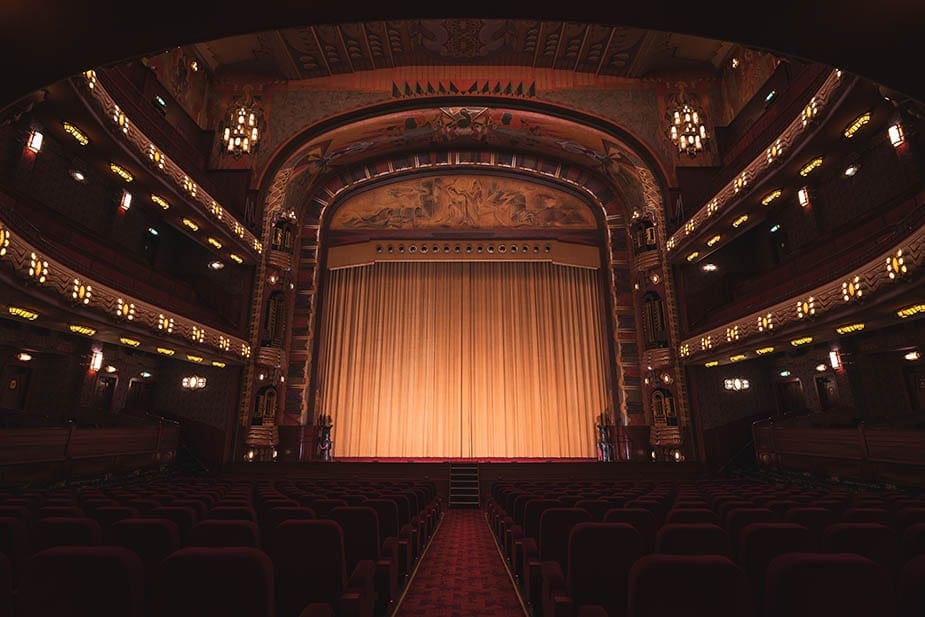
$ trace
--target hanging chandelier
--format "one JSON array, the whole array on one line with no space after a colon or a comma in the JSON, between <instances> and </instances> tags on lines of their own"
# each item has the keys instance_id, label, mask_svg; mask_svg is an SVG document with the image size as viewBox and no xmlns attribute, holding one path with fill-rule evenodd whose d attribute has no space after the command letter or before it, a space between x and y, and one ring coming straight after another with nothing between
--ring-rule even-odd
<instances>
[{"instance_id":1,"label":"hanging chandelier","mask_svg":"<svg viewBox=\"0 0 925 617\"><path fill-rule=\"evenodd\" d=\"M677 148L679 153L686 154L692 158L702 152L710 138L703 120L703 114L695 104L689 100L681 100L674 108L669 111L669 137Z\"/></svg>"},{"instance_id":2,"label":"hanging chandelier","mask_svg":"<svg viewBox=\"0 0 925 617\"><path fill-rule=\"evenodd\" d=\"M256 101L248 96L242 100L238 100L231 105L222 130L222 154L231 155L237 158L244 154L251 154L255 152L259 143L262 120L262 112Z\"/></svg>"}]
</instances>

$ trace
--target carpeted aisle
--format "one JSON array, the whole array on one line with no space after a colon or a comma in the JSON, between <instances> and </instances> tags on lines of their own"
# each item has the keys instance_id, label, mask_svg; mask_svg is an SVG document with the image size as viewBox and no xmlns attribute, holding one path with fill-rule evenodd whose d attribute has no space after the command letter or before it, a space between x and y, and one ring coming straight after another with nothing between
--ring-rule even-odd
<instances>
[{"instance_id":1,"label":"carpeted aisle","mask_svg":"<svg viewBox=\"0 0 925 617\"><path fill-rule=\"evenodd\" d=\"M445 512L442 522L405 595L392 617L525 617L524 611L492 536L482 511L475 509L450 509Z\"/></svg>"}]
</instances>

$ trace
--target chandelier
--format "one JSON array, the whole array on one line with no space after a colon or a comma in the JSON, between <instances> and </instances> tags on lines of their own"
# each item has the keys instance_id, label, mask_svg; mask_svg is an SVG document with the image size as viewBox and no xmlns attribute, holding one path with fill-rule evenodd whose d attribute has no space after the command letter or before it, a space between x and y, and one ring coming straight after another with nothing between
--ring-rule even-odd
<instances>
[{"instance_id":1,"label":"chandelier","mask_svg":"<svg viewBox=\"0 0 925 617\"><path fill-rule=\"evenodd\" d=\"M703 151L706 144L710 140L703 118L702 112L691 100L682 98L673 109L669 110L669 137L677 148L679 153L684 153L693 158Z\"/></svg>"},{"instance_id":2,"label":"chandelier","mask_svg":"<svg viewBox=\"0 0 925 617\"><path fill-rule=\"evenodd\" d=\"M251 154L255 152L259 142L262 119L262 112L257 102L247 95L246 97L233 103L229 109L222 131L222 153L232 155L237 158L244 154Z\"/></svg>"}]
</instances>

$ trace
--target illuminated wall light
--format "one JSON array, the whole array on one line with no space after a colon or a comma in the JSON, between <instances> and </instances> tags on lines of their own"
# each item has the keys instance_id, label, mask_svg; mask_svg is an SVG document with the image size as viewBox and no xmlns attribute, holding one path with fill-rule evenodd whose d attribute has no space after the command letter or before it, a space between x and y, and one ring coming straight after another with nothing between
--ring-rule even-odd
<instances>
[{"instance_id":1,"label":"illuminated wall light","mask_svg":"<svg viewBox=\"0 0 925 617\"><path fill-rule=\"evenodd\" d=\"M77 278L75 278L72 283L71 296L73 301L77 303L86 305L89 304L92 294L92 287L84 284Z\"/></svg>"},{"instance_id":2,"label":"illuminated wall light","mask_svg":"<svg viewBox=\"0 0 925 617\"><path fill-rule=\"evenodd\" d=\"M63 126L64 130L76 141L82 146L86 146L89 142L88 138L80 129L70 122L64 121Z\"/></svg>"},{"instance_id":3,"label":"illuminated wall light","mask_svg":"<svg viewBox=\"0 0 925 617\"><path fill-rule=\"evenodd\" d=\"M127 337L120 337L120 342L125 345L136 348L140 346L141 342L135 339Z\"/></svg>"},{"instance_id":4,"label":"illuminated wall light","mask_svg":"<svg viewBox=\"0 0 925 617\"><path fill-rule=\"evenodd\" d=\"M770 227L769 231L770 233L774 233L778 232L781 228L781 224L775 224Z\"/></svg>"},{"instance_id":5,"label":"illuminated wall light","mask_svg":"<svg viewBox=\"0 0 925 617\"><path fill-rule=\"evenodd\" d=\"M154 95L154 101L158 108L162 113L166 113L167 102L163 97L159 95Z\"/></svg>"},{"instance_id":6,"label":"illuminated wall light","mask_svg":"<svg viewBox=\"0 0 925 617\"><path fill-rule=\"evenodd\" d=\"M32 356L29 354L25 352L21 352L17 354L16 359L21 362L28 362L32 360Z\"/></svg>"},{"instance_id":7,"label":"illuminated wall light","mask_svg":"<svg viewBox=\"0 0 925 617\"><path fill-rule=\"evenodd\" d=\"M40 283L45 283L48 272L48 262L38 257L35 253L31 253L30 258L30 266L28 272L29 276L35 279Z\"/></svg>"},{"instance_id":8,"label":"illuminated wall light","mask_svg":"<svg viewBox=\"0 0 925 617\"><path fill-rule=\"evenodd\" d=\"M773 313L769 313L763 316L759 316L757 319L757 328L759 332L761 332L773 330L774 326Z\"/></svg>"},{"instance_id":9,"label":"illuminated wall light","mask_svg":"<svg viewBox=\"0 0 925 617\"><path fill-rule=\"evenodd\" d=\"M232 261L234 261L239 264L243 263L243 259L239 256L235 254L230 254L229 257Z\"/></svg>"},{"instance_id":10,"label":"illuminated wall light","mask_svg":"<svg viewBox=\"0 0 925 617\"><path fill-rule=\"evenodd\" d=\"M666 241L666 250L669 251L673 250L676 246L676 242L675 238L671 238Z\"/></svg>"},{"instance_id":11,"label":"illuminated wall light","mask_svg":"<svg viewBox=\"0 0 925 617\"><path fill-rule=\"evenodd\" d=\"M717 366L718 366L719 362L717 361L709 361L703 365L707 368L711 368Z\"/></svg>"},{"instance_id":12,"label":"illuminated wall light","mask_svg":"<svg viewBox=\"0 0 925 617\"><path fill-rule=\"evenodd\" d=\"M118 105L114 105L112 117L113 122L121 129L124 134L127 134L129 129L129 122L127 116L121 110Z\"/></svg>"},{"instance_id":13,"label":"illuminated wall light","mask_svg":"<svg viewBox=\"0 0 925 617\"><path fill-rule=\"evenodd\" d=\"M737 325L726 329L726 342L732 342L739 339L739 329Z\"/></svg>"},{"instance_id":14,"label":"illuminated wall light","mask_svg":"<svg viewBox=\"0 0 925 617\"><path fill-rule=\"evenodd\" d=\"M253 242L253 247L255 251L259 254L262 253L262 243L259 241L255 239Z\"/></svg>"},{"instance_id":15,"label":"illuminated wall light","mask_svg":"<svg viewBox=\"0 0 925 617\"><path fill-rule=\"evenodd\" d=\"M175 354L175 350L169 348L157 347L156 350L159 353L163 355L172 356Z\"/></svg>"},{"instance_id":16,"label":"illuminated wall light","mask_svg":"<svg viewBox=\"0 0 925 617\"><path fill-rule=\"evenodd\" d=\"M208 267L212 270L220 270L224 268L224 264L220 261L216 261L209 262Z\"/></svg>"},{"instance_id":17,"label":"illuminated wall light","mask_svg":"<svg viewBox=\"0 0 925 617\"><path fill-rule=\"evenodd\" d=\"M38 312L31 311L20 307L10 306L7 311L13 316L32 321L36 320L39 316Z\"/></svg>"},{"instance_id":18,"label":"illuminated wall light","mask_svg":"<svg viewBox=\"0 0 925 617\"><path fill-rule=\"evenodd\" d=\"M919 304L901 309L896 312L899 317L904 319L915 315L921 313L925 313L925 304Z\"/></svg>"},{"instance_id":19,"label":"illuminated wall light","mask_svg":"<svg viewBox=\"0 0 925 617\"><path fill-rule=\"evenodd\" d=\"M182 187L193 197L195 197L198 191L198 188L195 182L187 176L184 176L181 182Z\"/></svg>"},{"instance_id":20,"label":"illuminated wall light","mask_svg":"<svg viewBox=\"0 0 925 617\"><path fill-rule=\"evenodd\" d=\"M104 370L105 372L110 374L115 373L119 370L115 366L111 365L107 365Z\"/></svg>"},{"instance_id":21,"label":"illuminated wall light","mask_svg":"<svg viewBox=\"0 0 925 617\"><path fill-rule=\"evenodd\" d=\"M26 144L26 148L30 151L36 154L40 152L42 148L44 140L44 136L40 129L36 128L32 128L27 138Z\"/></svg>"},{"instance_id":22,"label":"illuminated wall light","mask_svg":"<svg viewBox=\"0 0 925 617\"><path fill-rule=\"evenodd\" d=\"M808 176L810 174L815 170L822 165L823 161L823 157L816 157L799 170L800 175L804 177Z\"/></svg>"},{"instance_id":23,"label":"illuminated wall light","mask_svg":"<svg viewBox=\"0 0 925 617\"><path fill-rule=\"evenodd\" d=\"M898 249L894 255L886 258L886 269L888 276L892 281L903 276L908 273L908 268L904 258L902 249Z\"/></svg>"},{"instance_id":24,"label":"illuminated wall light","mask_svg":"<svg viewBox=\"0 0 925 617\"><path fill-rule=\"evenodd\" d=\"M132 182L134 178L127 170L115 163L110 163L110 170L121 178L126 182Z\"/></svg>"},{"instance_id":25,"label":"illuminated wall light","mask_svg":"<svg viewBox=\"0 0 925 617\"><path fill-rule=\"evenodd\" d=\"M158 314L158 323L157 328L168 333L172 333L174 326L174 322L173 318L169 318L162 314Z\"/></svg>"},{"instance_id":26,"label":"illuminated wall light","mask_svg":"<svg viewBox=\"0 0 925 617\"><path fill-rule=\"evenodd\" d=\"M768 104L776 97L776 90L771 90L765 97L765 103Z\"/></svg>"},{"instance_id":27,"label":"illuminated wall light","mask_svg":"<svg viewBox=\"0 0 925 617\"><path fill-rule=\"evenodd\" d=\"M745 390L750 388L750 384L748 380L739 378L735 378L731 379L724 379L724 389L732 391L740 391Z\"/></svg>"},{"instance_id":28,"label":"illuminated wall light","mask_svg":"<svg viewBox=\"0 0 925 617\"><path fill-rule=\"evenodd\" d=\"M801 319L815 315L815 301L814 297L809 297L808 299L797 302L796 307L797 317Z\"/></svg>"},{"instance_id":29,"label":"illuminated wall light","mask_svg":"<svg viewBox=\"0 0 925 617\"><path fill-rule=\"evenodd\" d=\"M694 251L688 255L686 259L690 262L697 258L699 256L699 252L698 251Z\"/></svg>"},{"instance_id":30,"label":"illuminated wall light","mask_svg":"<svg viewBox=\"0 0 925 617\"><path fill-rule=\"evenodd\" d=\"M221 249L223 244L216 239L210 236L207 240L208 243L217 249Z\"/></svg>"},{"instance_id":31,"label":"illuminated wall light","mask_svg":"<svg viewBox=\"0 0 925 617\"><path fill-rule=\"evenodd\" d=\"M743 224L748 221L749 217L747 214L744 214L739 217L733 221L732 226L735 228L737 228Z\"/></svg>"},{"instance_id":32,"label":"illuminated wall light","mask_svg":"<svg viewBox=\"0 0 925 617\"><path fill-rule=\"evenodd\" d=\"M126 212L130 209L132 201L132 195L128 190L123 190L121 196L119 205L119 209L122 213Z\"/></svg>"},{"instance_id":33,"label":"illuminated wall light","mask_svg":"<svg viewBox=\"0 0 925 617\"><path fill-rule=\"evenodd\" d=\"M242 357L249 358L251 354L251 350L250 345L246 344L247 343L242 343L241 345L240 354Z\"/></svg>"},{"instance_id":34,"label":"illuminated wall light","mask_svg":"<svg viewBox=\"0 0 925 617\"><path fill-rule=\"evenodd\" d=\"M863 295L862 283L859 276L856 276L851 279L844 281L841 286L843 299L847 302L861 298Z\"/></svg>"},{"instance_id":35,"label":"illuminated wall light","mask_svg":"<svg viewBox=\"0 0 925 617\"><path fill-rule=\"evenodd\" d=\"M69 327L70 331L75 333L80 334L87 336L93 336L96 332L96 330L87 326L76 324L70 324Z\"/></svg>"},{"instance_id":36,"label":"illuminated wall light","mask_svg":"<svg viewBox=\"0 0 925 617\"><path fill-rule=\"evenodd\" d=\"M837 350L831 350L829 353L829 364L834 370L838 370L840 366L840 356Z\"/></svg>"},{"instance_id":37,"label":"illuminated wall light","mask_svg":"<svg viewBox=\"0 0 925 617\"><path fill-rule=\"evenodd\" d=\"M218 344L219 348L225 351L229 350L230 346L230 340L226 337L220 334Z\"/></svg>"},{"instance_id":38,"label":"illuminated wall light","mask_svg":"<svg viewBox=\"0 0 925 617\"><path fill-rule=\"evenodd\" d=\"M183 218L181 222L185 226L195 232L199 230L199 225L187 218Z\"/></svg>"},{"instance_id":39,"label":"illuminated wall light","mask_svg":"<svg viewBox=\"0 0 925 617\"><path fill-rule=\"evenodd\" d=\"M859 116L850 124L844 129L843 134L846 138L853 138L861 128L871 121L871 112L866 112Z\"/></svg>"},{"instance_id":40,"label":"illuminated wall light","mask_svg":"<svg viewBox=\"0 0 925 617\"><path fill-rule=\"evenodd\" d=\"M688 344L682 344L679 351L681 357L686 357L690 356L690 348Z\"/></svg>"},{"instance_id":41,"label":"illuminated wall light","mask_svg":"<svg viewBox=\"0 0 925 617\"><path fill-rule=\"evenodd\" d=\"M115 316L131 321L134 320L135 312L135 304L127 302L121 298L118 298L115 308Z\"/></svg>"},{"instance_id":42,"label":"illuminated wall light","mask_svg":"<svg viewBox=\"0 0 925 617\"><path fill-rule=\"evenodd\" d=\"M223 208L216 201L212 201L210 205L210 211L218 220L222 220L223 216Z\"/></svg>"},{"instance_id":43,"label":"illuminated wall light","mask_svg":"<svg viewBox=\"0 0 925 617\"><path fill-rule=\"evenodd\" d=\"M81 169L72 168L68 172L72 179L79 183L85 183L87 179L85 174Z\"/></svg>"},{"instance_id":44,"label":"illuminated wall light","mask_svg":"<svg viewBox=\"0 0 925 617\"><path fill-rule=\"evenodd\" d=\"M785 378L790 376L791 375L791 371L784 369L786 370L783 370L778 373L780 377L784 377Z\"/></svg>"},{"instance_id":45,"label":"illuminated wall light","mask_svg":"<svg viewBox=\"0 0 925 617\"><path fill-rule=\"evenodd\" d=\"M735 178L733 186L734 188L734 193L738 193L746 187L748 183L748 178L745 171L741 175Z\"/></svg>"},{"instance_id":46,"label":"illuminated wall light","mask_svg":"<svg viewBox=\"0 0 925 617\"><path fill-rule=\"evenodd\" d=\"M808 207L811 201L809 191L807 187L803 187L798 190L798 201L801 207Z\"/></svg>"},{"instance_id":47,"label":"illuminated wall light","mask_svg":"<svg viewBox=\"0 0 925 617\"><path fill-rule=\"evenodd\" d=\"M766 347L759 348L755 350L756 354L761 355L765 355L771 353L776 349L772 346L768 346Z\"/></svg>"},{"instance_id":48,"label":"illuminated wall light","mask_svg":"<svg viewBox=\"0 0 925 617\"><path fill-rule=\"evenodd\" d=\"M778 140L768 148L766 152L766 157L768 164L771 164L778 158L783 154L783 146L781 141Z\"/></svg>"},{"instance_id":49,"label":"illuminated wall light","mask_svg":"<svg viewBox=\"0 0 925 617\"><path fill-rule=\"evenodd\" d=\"M731 362L737 362L746 359L746 355L744 354L737 354L735 355L729 357L731 358L729 358Z\"/></svg>"},{"instance_id":50,"label":"illuminated wall light","mask_svg":"<svg viewBox=\"0 0 925 617\"><path fill-rule=\"evenodd\" d=\"M816 117L818 110L818 105L817 100L814 96L807 105L802 109L801 116L802 126L805 127L812 119Z\"/></svg>"},{"instance_id":51,"label":"illuminated wall light","mask_svg":"<svg viewBox=\"0 0 925 617\"><path fill-rule=\"evenodd\" d=\"M149 158L152 162L158 169L163 170L165 166L165 157L161 151L153 144L149 144L147 152Z\"/></svg>"},{"instance_id":52,"label":"illuminated wall light","mask_svg":"<svg viewBox=\"0 0 925 617\"><path fill-rule=\"evenodd\" d=\"M780 189L776 189L763 197L761 201L762 205L766 206L770 204L775 200L781 196L782 192Z\"/></svg>"},{"instance_id":53,"label":"illuminated wall light","mask_svg":"<svg viewBox=\"0 0 925 617\"><path fill-rule=\"evenodd\" d=\"M702 265L702 270L706 272L714 272L718 270L718 266L715 264L711 263L707 263Z\"/></svg>"},{"instance_id":54,"label":"illuminated wall light","mask_svg":"<svg viewBox=\"0 0 925 617\"><path fill-rule=\"evenodd\" d=\"M202 343L205 337L205 333L204 329L198 327L198 326L193 325L190 331L190 338L193 342Z\"/></svg>"},{"instance_id":55,"label":"illuminated wall light","mask_svg":"<svg viewBox=\"0 0 925 617\"><path fill-rule=\"evenodd\" d=\"M711 247L718 243L721 239L721 235L717 234L712 237L707 241L707 246Z\"/></svg>"},{"instance_id":56,"label":"illuminated wall light","mask_svg":"<svg viewBox=\"0 0 925 617\"><path fill-rule=\"evenodd\" d=\"M10 243L11 233L10 231L1 226L0 227L0 257L5 256Z\"/></svg>"},{"instance_id":57,"label":"illuminated wall light","mask_svg":"<svg viewBox=\"0 0 925 617\"><path fill-rule=\"evenodd\" d=\"M187 354L187 359L193 362L201 363L204 359L203 357L194 355Z\"/></svg>"},{"instance_id":58,"label":"illuminated wall light","mask_svg":"<svg viewBox=\"0 0 925 617\"><path fill-rule=\"evenodd\" d=\"M905 141L905 137L903 128L901 124L898 123L888 126L888 134L891 145L895 148L901 146Z\"/></svg>"},{"instance_id":59,"label":"illuminated wall light","mask_svg":"<svg viewBox=\"0 0 925 617\"><path fill-rule=\"evenodd\" d=\"M836 332L840 335L848 334L861 331L865 328L865 324L860 322L856 323L842 326L836 328Z\"/></svg>"},{"instance_id":60,"label":"illuminated wall light","mask_svg":"<svg viewBox=\"0 0 925 617\"><path fill-rule=\"evenodd\" d=\"M696 227L694 221L690 220L685 223L684 229L685 227L685 235L689 235L694 231Z\"/></svg>"},{"instance_id":61,"label":"illuminated wall light","mask_svg":"<svg viewBox=\"0 0 925 617\"><path fill-rule=\"evenodd\" d=\"M138 374L143 378L146 379L150 378L154 375L148 371L143 371Z\"/></svg>"},{"instance_id":62,"label":"illuminated wall light","mask_svg":"<svg viewBox=\"0 0 925 617\"><path fill-rule=\"evenodd\" d=\"M701 338L701 350L708 350L712 348L712 336L706 336Z\"/></svg>"},{"instance_id":63,"label":"illuminated wall light","mask_svg":"<svg viewBox=\"0 0 925 617\"><path fill-rule=\"evenodd\" d=\"M790 344L795 347L800 346L811 343L813 341L813 337L802 337L800 338L794 339L790 341Z\"/></svg>"},{"instance_id":64,"label":"illuminated wall light","mask_svg":"<svg viewBox=\"0 0 925 617\"><path fill-rule=\"evenodd\" d=\"M244 228L240 223L236 222L234 224L234 230L236 234L237 235L242 238L244 237L244 232L245 232Z\"/></svg>"},{"instance_id":65,"label":"illuminated wall light","mask_svg":"<svg viewBox=\"0 0 925 617\"><path fill-rule=\"evenodd\" d=\"M103 358L104 360L102 351L98 350L93 350L91 356L89 367L90 371L99 371L102 366Z\"/></svg>"},{"instance_id":66,"label":"illuminated wall light","mask_svg":"<svg viewBox=\"0 0 925 617\"><path fill-rule=\"evenodd\" d=\"M211 363L212 367L223 368L227 365L223 362L219 361L212 361Z\"/></svg>"},{"instance_id":67,"label":"illuminated wall light","mask_svg":"<svg viewBox=\"0 0 925 617\"><path fill-rule=\"evenodd\" d=\"M843 171L843 175L847 177L852 177L857 174L861 166L857 163L850 163Z\"/></svg>"},{"instance_id":68,"label":"illuminated wall light","mask_svg":"<svg viewBox=\"0 0 925 617\"><path fill-rule=\"evenodd\" d=\"M815 366L815 370L818 372L822 372L826 371L829 367L824 363L820 363Z\"/></svg>"},{"instance_id":69,"label":"illuminated wall light","mask_svg":"<svg viewBox=\"0 0 925 617\"><path fill-rule=\"evenodd\" d=\"M738 67L739 66L739 62L738 58L734 57L733 56L730 63L732 68L734 69Z\"/></svg>"},{"instance_id":70,"label":"illuminated wall light","mask_svg":"<svg viewBox=\"0 0 925 617\"><path fill-rule=\"evenodd\" d=\"M181 386L185 389L203 389L206 385L206 378L199 376L189 376L187 377L183 377L181 381Z\"/></svg>"},{"instance_id":71,"label":"illuminated wall light","mask_svg":"<svg viewBox=\"0 0 925 617\"><path fill-rule=\"evenodd\" d=\"M155 194L151 194L150 198L152 202L159 206L164 210L168 210L170 208L170 204L163 198Z\"/></svg>"},{"instance_id":72,"label":"illuminated wall light","mask_svg":"<svg viewBox=\"0 0 925 617\"><path fill-rule=\"evenodd\" d=\"M93 69L83 71L83 75L87 83L88 88L92 90L95 87L97 79L96 74Z\"/></svg>"},{"instance_id":73,"label":"illuminated wall light","mask_svg":"<svg viewBox=\"0 0 925 617\"><path fill-rule=\"evenodd\" d=\"M921 353L916 350L904 354L904 359L908 361L918 361L921 357Z\"/></svg>"},{"instance_id":74,"label":"illuminated wall light","mask_svg":"<svg viewBox=\"0 0 925 617\"><path fill-rule=\"evenodd\" d=\"M717 211L719 207L718 199L715 198L708 203L706 212L708 217L713 215Z\"/></svg>"}]
</instances>

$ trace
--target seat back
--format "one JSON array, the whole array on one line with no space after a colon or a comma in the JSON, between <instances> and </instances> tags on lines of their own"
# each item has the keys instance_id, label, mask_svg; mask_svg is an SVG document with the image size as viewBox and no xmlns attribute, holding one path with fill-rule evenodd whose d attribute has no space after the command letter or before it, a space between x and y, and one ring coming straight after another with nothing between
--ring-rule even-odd
<instances>
[{"instance_id":1,"label":"seat back","mask_svg":"<svg viewBox=\"0 0 925 617\"><path fill-rule=\"evenodd\" d=\"M721 555L679 555L658 553L643 556L632 565L628 577L628 588L627 617L661 617L671 615L701 615L713 617L749 617L754 614L748 583L743 569L729 558Z\"/></svg>"},{"instance_id":2,"label":"seat back","mask_svg":"<svg viewBox=\"0 0 925 617\"><path fill-rule=\"evenodd\" d=\"M242 547L261 548L261 537L257 523L252 520L234 519L206 519L195 524L190 531L186 544L187 546L208 547Z\"/></svg>"},{"instance_id":3,"label":"seat back","mask_svg":"<svg viewBox=\"0 0 925 617\"><path fill-rule=\"evenodd\" d=\"M900 558L899 539L895 531L890 527L880 523L859 523L842 522L830 525L824 531L821 544L822 551L830 553L854 553L865 556L882 565L892 576L898 573Z\"/></svg>"},{"instance_id":4,"label":"seat back","mask_svg":"<svg viewBox=\"0 0 925 617\"><path fill-rule=\"evenodd\" d=\"M275 532L275 540L270 548L269 554L273 563L277 590L277 607L281 617L295 617L308 604L314 602L335 604L346 586L347 576L343 530L337 522L326 519L301 520L291 519L280 523Z\"/></svg>"},{"instance_id":5,"label":"seat back","mask_svg":"<svg viewBox=\"0 0 925 617\"><path fill-rule=\"evenodd\" d=\"M604 522L619 522L629 524L636 528L640 534L642 541L642 546L644 553L649 553L654 550L655 538L659 525L656 515L651 510L640 508L614 508L607 511L604 518Z\"/></svg>"},{"instance_id":6,"label":"seat back","mask_svg":"<svg viewBox=\"0 0 925 617\"><path fill-rule=\"evenodd\" d=\"M644 554L642 536L633 524L617 522L583 522L575 525L570 533L566 576L566 584L569 596L579 605L596 604L604 608L610 617L622 617L626 610L628 573L633 563Z\"/></svg>"},{"instance_id":7,"label":"seat back","mask_svg":"<svg viewBox=\"0 0 925 617\"><path fill-rule=\"evenodd\" d=\"M273 565L268 555L260 549L252 547L187 547L171 553L160 565L156 580L155 617L197 617L227 615L245 615L249 617L276 617Z\"/></svg>"},{"instance_id":8,"label":"seat back","mask_svg":"<svg viewBox=\"0 0 925 617\"><path fill-rule=\"evenodd\" d=\"M807 528L794 523L781 522L783 523L753 523L746 525L741 532L738 550L738 562L744 570L749 580L753 596L759 609L763 604L763 598L766 570L771 560L780 555L793 552L807 553L817 551L817 543Z\"/></svg>"},{"instance_id":9,"label":"seat back","mask_svg":"<svg viewBox=\"0 0 925 617\"><path fill-rule=\"evenodd\" d=\"M180 536L178 527L173 521L163 518L145 518L140 517L124 519L113 524L106 532L105 539L107 544L124 547L135 553L144 565L146 574L149 580L159 564L166 556L180 548Z\"/></svg>"},{"instance_id":10,"label":"seat back","mask_svg":"<svg viewBox=\"0 0 925 617\"><path fill-rule=\"evenodd\" d=\"M348 572L352 572L358 563L363 560L376 560L380 558L381 543L379 531L378 516L373 508L366 506L342 506L332 509L328 514L328 518L338 523L343 531L346 566Z\"/></svg>"},{"instance_id":11,"label":"seat back","mask_svg":"<svg viewBox=\"0 0 925 617\"><path fill-rule=\"evenodd\" d=\"M217 505L209 510L206 515L205 519L238 520L257 522L257 515L254 509L249 506L239 506Z\"/></svg>"},{"instance_id":12,"label":"seat back","mask_svg":"<svg viewBox=\"0 0 925 617\"><path fill-rule=\"evenodd\" d=\"M732 542L727 531L719 525L711 523L665 523L657 532L655 541L654 552L663 554L686 555L721 555L730 558L734 558Z\"/></svg>"},{"instance_id":13,"label":"seat back","mask_svg":"<svg viewBox=\"0 0 925 617\"><path fill-rule=\"evenodd\" d=\"M572 528L579 523L591 521L591 515L586 509L575 507L554 507L546 509L541 515L538 536L538 546L540 561L556 561L564 570L567 566L569 539Z\"/></svg>"},{"instance_id":14,"label":"seat back","mask_svg":"<svg viewBox=\"0 0 925 617\"><path fill-rule=\"evenodd\" d=\"M82 615L98 617L144 617L145 609L144 580L144 565L135 553L123 547L101 545L97 546L58 546L39 551L30 558L22 581L17 592L17 617L40 617Z\"/></svg>"},{"instance_id":15,"label":"seat back","mask_svg":"<svg viewBox=\"0 0 925 617\"><path fill-rule=\"evenodd\" d=\"M887 570L876 562L863 556L851 553L786 553L775 558L769 563L766 573L763 617L818 617L822 615L836 615L840 617L868 617L872 615L894 615L895 597L892 582Z\"/></svg>"},{"instance_id":16,"label":"seat back","mask_svg":"<svg viewBox=\"0 0 925 617\"><path fill-rule=\"evenodd\" d=\"M708 508L673 508L666 514L665 523L706 523L721 526L721 520L718 514Z\"/></svg>"},{"instance_id":17,"label":"seat back","mask_svg":"<svg viewBox=\"0 0 925 617\"><path fill-rule=\"evenodd\" d=\"M35 527L35 546L36 550L58 546L94 546L102 543L102 528L96 520L84 517L47 517L37 521Z\"/></svg>"}]
</instances>

